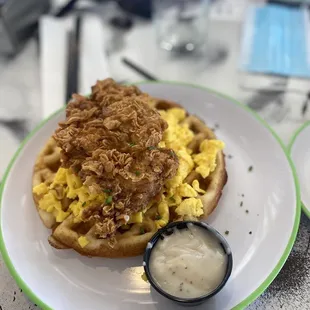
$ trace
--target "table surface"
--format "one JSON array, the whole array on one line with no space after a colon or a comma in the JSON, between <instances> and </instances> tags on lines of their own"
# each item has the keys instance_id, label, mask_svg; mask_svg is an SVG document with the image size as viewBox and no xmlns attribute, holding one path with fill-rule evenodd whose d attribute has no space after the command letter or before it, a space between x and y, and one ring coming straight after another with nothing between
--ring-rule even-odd
<instances>
[{"instance_id":1,"label":"table surface","mask_svg":"<svg viewBox=\"0 0 310 310\"><path fill-rule=\"evenodd\" d=\"M240 88L241 76L237 69L240 40L240 31L242 23L235 21L214 21L210 23L210 35L208 44L210 55L222 50L224 56L211 61L192 59L177 59L161 53L157 50L152 26L145 22L137 22L134 28L122 39L126 41L110 55L109 60L110 71L113 78L133 82L141 80L140 76L130 70L121 63L121 57L125 56L135 61L159 78L165 80L175 80L203 85L229 95L246 104L252 103L257 104L256 109L264 116L267 108L260 106L261 94L256 91L245 91ZM0 141L1 150L5 150L6 160L12 155L23 135L23 130L30 130L41 120L39 77L39 63L36 42L32 39L19 56L10 61L0 59L0 97L2 87L14 89L15 96L21 96L26 99L25 105L21 108L21 115L27 115L28 120L22 129L11 126L12 131L4 130L0 122L0 131L4 132L5 139L0 133ZM248 309L309 309L310 299L310 256L309 252L310 234L310 221L302 214L299 233L293 250L279 275L262 296L257 299ZM310 118L310 110L302 117L301 110L305 95L310 89L308 81L299 82L292 79L287 82L288 91L281 93L282 102L286 110L285 118L270 120L270 124L286 144L296 129L305 121ZM38 307L32 304L19 289L9 274L0 256L0 310L14 310L35 309ZM289 91L297 83L300 91L296 92ZM271 101L275 99L271 95L265 94L265 100L268 95ZM0 175L5 167L0 167ZM139 48L142 41L144 49ZM3 114L0 107L0 115Z\"/></svg>"}]
</instances>

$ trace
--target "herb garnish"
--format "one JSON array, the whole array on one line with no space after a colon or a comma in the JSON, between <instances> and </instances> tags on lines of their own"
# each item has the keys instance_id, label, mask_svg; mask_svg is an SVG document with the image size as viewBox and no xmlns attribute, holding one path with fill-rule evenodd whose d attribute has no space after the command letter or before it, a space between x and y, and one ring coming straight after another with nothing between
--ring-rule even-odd
<instances>
[{"instance_id":1,"label":"herb garnish","mask_svg":"<svg viewBox=\"0 0 310 310\"><path fill-rule=\"evenodd\" d=\"M135 173L138 177L141 173L140 171L135 171Z\"/></svg>"},{"instance_id":2,"label":"herb garnish","mask_svg":"<svg viewBox=\"0 0 310 310\"><path fill-rule=\"evenodd\" d=\"M176 202L175 198L172 196L169 198L172 202Z\"/></svg>"},{"instance_id":3,"label":"herb garnish","mask_svg":"<svg viewBox=\"0 0 310 310\"><path fill-rule=\"evenodd\" d=\"M248 171L249 172L251 172L253 170L253 166L249 166Z\"/></svg>"},{"instance_id":4,"label":"herb garnish","mask_svg":"<svg viewBox=\"0 0 310 310\"><path fill-rule=\"evenodd\" d=\"M83 202L82 205L83 208L86 204L86 202Z\"/></svg>"},{"instance_id":5,"label":"herb garnish","mask_svg":"<svg viewBox=\"0 0 310 310\"><path fill-rule=\"evenodd\" d=\"M156 220L160 220L161 218L161 216L160 215L156 215L155 218Z\"/></svg>"},{"instance_id":6,"label":"herb garnish","mask_svg":"<svg viewBox=\"0 0 310 310\"><path fill-rule=\"evenodd\" d=\"M140 233L141 235L145 233L145 231L143 227L140 227Z\"/></svg>"},{"instance_id":7,"label":"herb garnish","mask_svg":"<svg viewBox=\"0 0 310 310\"><path fill-rule=\"evenodd\" d=\"M227 229L225 232L225 235L229 235L229 231Z\"/></svg>"},{"instance_id":8,"label":"herb garnish","mask_svg":"<svg viewBox=\"0 0 310 310\"><path fill-rule=\"evenodd\" d=\"M132 147L136 145L134 142L131 142L127 144L131 147Z\"/></svg>"},{"instance_id":9,"label":"herb garnish","mask_svg":"<svg viewBox=\"0 0 310 310\"><path fill-rule=\"evenodd\" d=\"M112 202L112 196L108 196L106 199L105 203L107 204L111 204Z\"/></svg>"},{"instance_id":10,"label":"herb garnish","mask_svg":"<svg viewBox=\"0 0 310 310\"><path fill-rule=\"evenodd\" d=\"M112 190L110 189L104 189L104 192L108 194L111 193Z\"/></svg>"},{"instance_id":11,"label":"herb garnish","mask_svg":"<svg viewBox=\"0 0 310 310\"><path fill-rule=\"evenodd\" d=\"M149 145L148 150L153 150L158 149L154 146L150 146Z\"/></svg>"}]
</instances>

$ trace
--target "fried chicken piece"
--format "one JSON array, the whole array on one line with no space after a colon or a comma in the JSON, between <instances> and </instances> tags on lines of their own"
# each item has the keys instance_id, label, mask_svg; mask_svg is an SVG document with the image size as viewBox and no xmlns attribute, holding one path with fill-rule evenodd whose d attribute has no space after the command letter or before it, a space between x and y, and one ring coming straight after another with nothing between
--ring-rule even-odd
<instances>
[{"instance_id":1,"label":"fried chicken piece","mask_svg":"<svg viewBox=\"0 0 310 310\"><path fill-rule=\"evenodd\" d=\"M178 166L178 159L174 152L170 149L157 148L158 143L162 140L163 132L168 126L157 111L150 106L152 98L142 92L134 86L119 86L111 78L103 81L99 81L92 89L92 93L89 98L79 95L73 95L73 100L68 104L66 112L66 121L60 124L54 135L57 144L62 150L62 166L71 168L93 192L111 192L112 200L99 206L95 206L89 210L84 211L84 220L96 219L98 235L103 238L113 237L118 227L124 224L124 217L144 209L147 205L161 190L166 180L173 177L176 173ZM112 205L107 213L106 204Z\"/></svg>"}]
</instances>

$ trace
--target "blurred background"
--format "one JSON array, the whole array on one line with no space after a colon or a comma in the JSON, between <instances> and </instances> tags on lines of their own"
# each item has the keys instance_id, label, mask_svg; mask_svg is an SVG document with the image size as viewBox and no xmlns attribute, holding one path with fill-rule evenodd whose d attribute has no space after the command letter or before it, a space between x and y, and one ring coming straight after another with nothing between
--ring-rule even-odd
<instances>
[{"instance_id":1,"label":"blurred background","mask_svg":"<svg viewBox=\"0 0 310 310\"><path fill-rule=\"evenodd\" d=\"M73 92L88 93L96 80L111 77L120 83L132 83L144 80L157 80L178 81L200 85L231 96L260 114L273 128L287 144L292 134L301 124L310 119L310 83L310 28L309 1L209 0L101 0L94 1L78 0L0 0L0 181L10 159L25 136L42 120L63 106ZM21 299L22 306L15 309L28 309L28 302ZM258 301L258 309L263 301Z\"/></svg>"},{"instance_id":2,"label":"blurred background","mask_svg":"<svg viewBox=\"0 0 310 310\"><path fill-rule=\"evenodd\" d=\"M308 100L310 70L309 15L307 1L211 0L99 0L95 1L77 0L0 0L0 141L2 151L0 155L0 178L21 140L44 118L63 106L73 92L88 93L95 80L110 77L121 83L129 83L145 80L160 80L179 81L202 85L230 96L251 107L270 123L286 143L294 130L309 117Z\"/></svg>"}]
</instances>

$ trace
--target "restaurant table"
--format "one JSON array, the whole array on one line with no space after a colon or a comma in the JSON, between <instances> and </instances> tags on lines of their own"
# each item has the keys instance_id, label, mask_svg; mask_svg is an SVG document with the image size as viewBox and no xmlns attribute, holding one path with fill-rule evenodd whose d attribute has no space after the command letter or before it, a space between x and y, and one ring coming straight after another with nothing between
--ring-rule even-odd
<instances>
[{"instance_id":1,"label":"restaurant table","mask_svg":"<svg viewBox=\"0 0 310 310\"><path fill-rule=\"evenodd\" d=\"M208 51L208 57L177 57L158 50L153 27L149 22L137 20L131 30L117 37L120 41L109 53L109 64L111 76L115 79L130 82L144 80L141 76L123 64L122 58L126 57L135 62L161 80L179 81L202 85L228 95L245 104L251 104L263 117L268 107L261 106L270 93L270 102L275 101L273 92L267 92L262 98L260 92L255 90L244 90L240 85L241 76L238 67L242 21L238 20L225 21L221 20L211 21L209 26ZM16 102L22 98L21 115L27 116L25 122L13 122L8 125L0 121L0 143L1 151L9 157L13 154L24 134L34 128L41 118L39 64L38 51L36 42L33 38L15 59L9 60L0 59L0 90L3 85L15 89ZM310 256L309 251L310 221L302 214L299 232L294 248L282 270L267 290L253 303L247 308L251 310L262 309L310 309ZM286 89L281 94L281 103L285 112L283 117L278 118L280 113L275 112L275 119L267 118L270 124L286 145L289 141L290 137L299 126L310 118L310 111L302 114L302 107L310 87L307 81L300 81L298 91L289 91L296 81L288 79ZM37 309L37 306L30 302L17 286L9 274L0 256L0 310L16 310ZM1 130L5 127L5 139L1 138ZM3 164L0 160L0 174L4 169Z\"/></svg>"}]
</instances>

